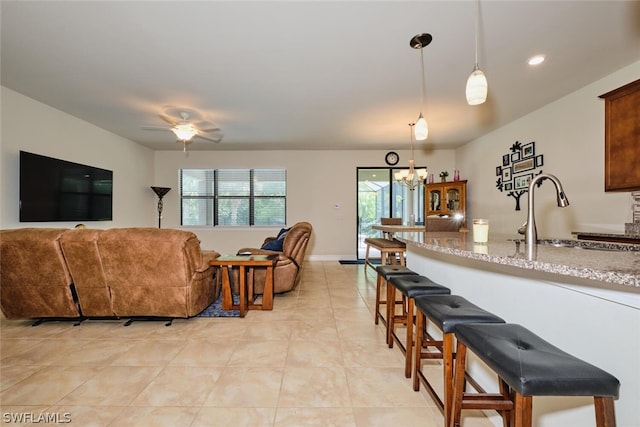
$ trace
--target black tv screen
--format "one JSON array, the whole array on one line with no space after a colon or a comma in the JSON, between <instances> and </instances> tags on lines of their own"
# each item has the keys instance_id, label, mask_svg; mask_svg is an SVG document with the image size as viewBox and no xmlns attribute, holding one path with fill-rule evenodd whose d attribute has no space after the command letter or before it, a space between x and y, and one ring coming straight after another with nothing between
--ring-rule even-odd
<instances>
[{"instance_id":1,"label":"black tv screen","mask_svg":"<svg viewBox=\"0 0 640 427\"><path fill-rule=\"evenodd\" d=\"M112 201L113 171L107 170L26 152L20 150L20 222L81 221L95 221L112 220Z\"/></svg>"}]
</instances>

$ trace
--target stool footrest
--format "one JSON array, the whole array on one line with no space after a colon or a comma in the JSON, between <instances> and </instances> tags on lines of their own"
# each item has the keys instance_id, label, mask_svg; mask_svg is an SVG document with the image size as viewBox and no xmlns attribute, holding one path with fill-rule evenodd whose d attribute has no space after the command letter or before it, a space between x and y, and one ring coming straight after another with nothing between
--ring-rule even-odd
<instances>
[{"instance_id":1,"label":"stool footrest","mask_svg":"<svg viewBox=\"0 0 640 427\"><path fill-rule=\"evenodd\" d=\"M509 411L513 409L513 402L510 400L503 398L505 397L498 393L468 394L464 394L462 404L462 409L492 409L502 411Z\"/></svg>"}]
</instances>

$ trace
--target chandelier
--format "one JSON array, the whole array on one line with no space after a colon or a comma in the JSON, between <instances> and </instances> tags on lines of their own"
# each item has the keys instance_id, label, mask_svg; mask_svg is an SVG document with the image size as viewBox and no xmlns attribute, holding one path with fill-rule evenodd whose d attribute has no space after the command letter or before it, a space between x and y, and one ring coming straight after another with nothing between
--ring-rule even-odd
<instances>
[{"instance_id":1,"label":"chandelier","mask_svg":"<svg viewBox=\"0 0 640 427\"><path fill-rule=\"evenodd\" d=\"M428 173L426 168L416 169L415 170L413 129L416 123L409 123L411 144L411 158L409 161L409 168L404 170L399 171L394 174L395 180L400 184L407 187L411 192L424 183Z\"/></svg>"}]
</instances>

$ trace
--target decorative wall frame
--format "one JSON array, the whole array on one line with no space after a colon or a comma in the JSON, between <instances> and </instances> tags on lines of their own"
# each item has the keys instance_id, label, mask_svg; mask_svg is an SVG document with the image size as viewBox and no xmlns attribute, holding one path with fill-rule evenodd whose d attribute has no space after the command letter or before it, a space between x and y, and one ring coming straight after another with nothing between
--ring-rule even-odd
<instances>
[{"instance_id":1,"label":"decorative wall frame","mask_svg":"<svg viewBox=\"0 0 640 427\"><path fill-rule=\"evenodd\" d=\"M496 177L497 175L496 187L499 191L507 193L507 196L514 198L516 202L515 209L517 211L521 210L520 205L520 198L523 194L527 193L529 184L535 175L542 174L542 169L536 172L535 169L542 167L544 163L542 154L536 154L535 145L534 141L524 144L517 141L509 148L510 152L502 156L502 164L496 167ZM538 182L538 187L543 182Z\"/></svg>"}]
</instances>

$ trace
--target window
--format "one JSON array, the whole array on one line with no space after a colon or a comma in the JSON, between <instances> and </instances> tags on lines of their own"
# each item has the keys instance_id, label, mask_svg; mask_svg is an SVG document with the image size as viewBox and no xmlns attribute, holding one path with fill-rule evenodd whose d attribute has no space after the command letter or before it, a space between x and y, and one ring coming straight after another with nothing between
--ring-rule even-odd
<instances>
[{"instance_id":1,"label":"window","mask_svg":"<svg viewBox=\"0 0 640 427\"><path fill-rule=\"evenodd\" d=\"M286 169L181 169L180 174L181 226L281 226L286 224Z\"/></svg>"}]
</instances>

